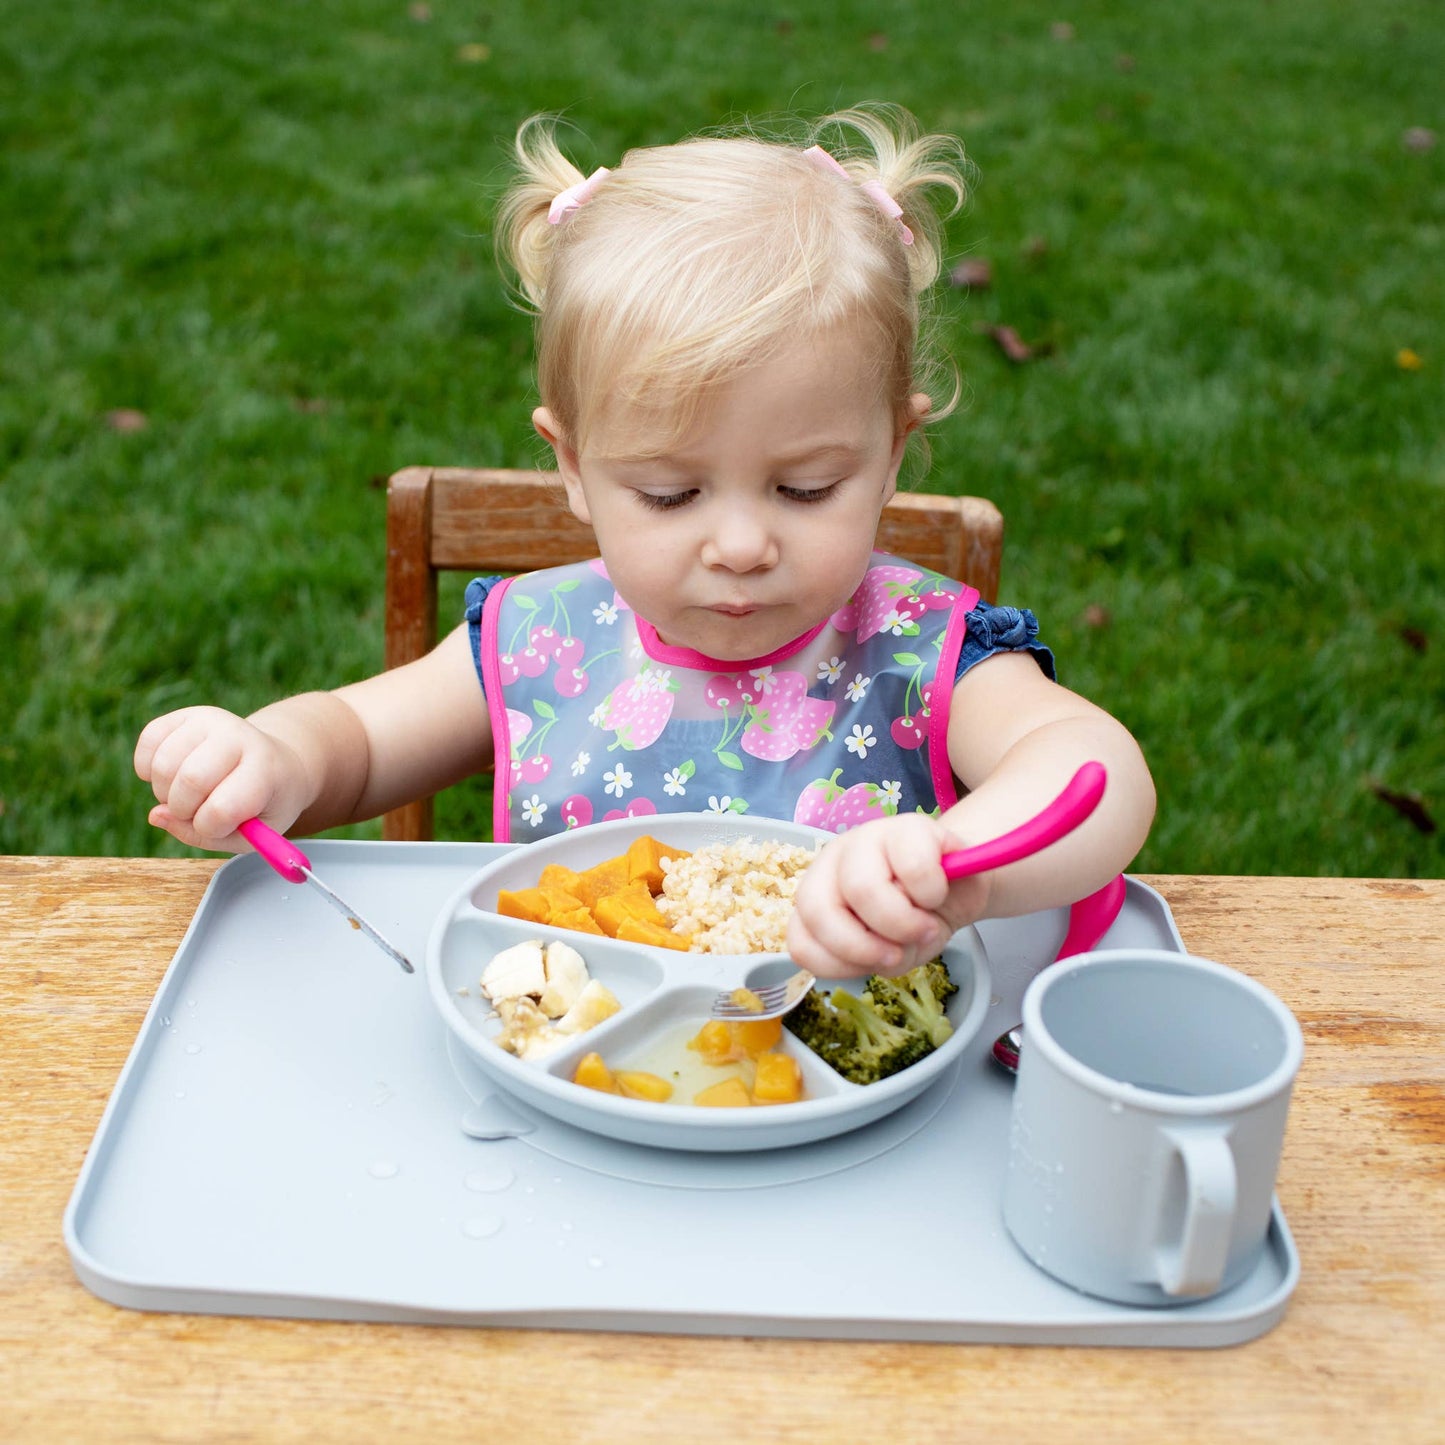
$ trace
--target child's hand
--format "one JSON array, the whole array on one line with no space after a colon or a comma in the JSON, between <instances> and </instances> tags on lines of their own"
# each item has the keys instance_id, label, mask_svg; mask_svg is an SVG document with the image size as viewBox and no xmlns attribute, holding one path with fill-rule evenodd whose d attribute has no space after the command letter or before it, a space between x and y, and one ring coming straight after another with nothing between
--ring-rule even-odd
<instances>
[{"instance_id":1,"label":"child's hand","mask_svg":"<svg viewBox=\"0 0 1445 1445\"><path fill-rule=\"evenodd\" d=\"M236 831L240 823L259 815L280 832L292 825L306 803L301 762L293 750L255 725L215 706L188 707L152 720L139 735L133 762L139 777L151 783L157 802L148 820L186 844L210 850L238 851L247 846Z\"/></svg>"},{"instance_id":2,"label":"child's hand","mask_svg":"<svg viewBox=\"0 0 1445 1445\"><path fill-rule=\"evenodd\" d=\"M937 820L917 814L866 823L827 843L805 873L796 894L788 934L788 950L795 963L823 978L901 973L934 957L955 931L981 915L989 890L986 878L972 877L950 883L941 866L942 854L957 846Z\"/></svg>"}]
</instances>

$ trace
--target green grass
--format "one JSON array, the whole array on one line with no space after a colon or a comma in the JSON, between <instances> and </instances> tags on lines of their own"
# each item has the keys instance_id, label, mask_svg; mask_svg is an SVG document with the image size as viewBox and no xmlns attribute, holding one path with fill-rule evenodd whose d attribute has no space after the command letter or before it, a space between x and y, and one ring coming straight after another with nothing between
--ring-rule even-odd
<instances>
[{"instance_id":1,"label":"green grass","mask_svg":"<svg viewBox=\"0 0 1445 1445\"><path fill-rule=\"evenodd\" d=\"M529 326L508 304L490 256L489 212L509 134L534 109L566 109L584 167L736 117L891 98L963 137L980 170L973 202L950 226L951 251L993 261L992 289L945 294L947 339L968 384L968 405L936 431L930 487L992 495L1009 521L1002 597L1036 609L1067 681L1120 715L1141 738L1161 787L1160 821L1137 866L1147 870L1407 876L1445 873L1445 833L1423 831L1377 793L1409 794L1445 823L1445 245L1445 147L1414 151L1401 142L1410 126L1444 132L1445 32L1430 1L1053 6L1004 0L905 7L804 0L774 9L677 0L648 14L597 2L480 8L433 0L428 20L377 0L263 6L154 0L145 7L58 0L10 9L0 44L0 212L0 643L0 852L137 854L182 851L145 825L148 792L129 769L134 734L156 711L203 699L246 711L279 694L356 679L381 665L382 477L409 462L531 465ZM486 836L485 789L448 794L438 816L444 836ZM1048 355L1011 367L981 328L1008 323ZM122 434L105 422L115 407L143 411L146 429Z\"/></svg>"}]
</instances>

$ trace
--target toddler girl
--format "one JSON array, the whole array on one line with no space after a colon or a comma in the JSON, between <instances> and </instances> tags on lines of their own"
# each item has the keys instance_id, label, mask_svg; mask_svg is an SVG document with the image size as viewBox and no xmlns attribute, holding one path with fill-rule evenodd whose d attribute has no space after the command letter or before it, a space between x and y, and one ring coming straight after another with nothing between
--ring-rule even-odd
<instances>
[{"instance_id":1,"label":"toddler girl","mask_svg":"<svg viewBox=\"0 0 1445 1445\"><path fill-rule=\"evenodd\" d=\"M1099 888L1132 860L1153 818L1153 784L1133 738L1107 714L1058 685L1032 614L983 604L974 590L872 549L881 509L894 492L909 435L938 413L920 377L920 302L940 270L935 193L963 197L961 148L950 137L922 136L903 112L878 107L831 116L818 130L831 146L782 144L745 135L638 150L585 178L563 157L546 122L532 120L517 135L518 176L500 211L499 248L537 314L539 394L533 425L552 448L571 511L595 531L600 559L507 580L477 579L467 591L467 620L423 660L344 688L274 703L245 720L215 708L187 708L152 721L139 737L135 766L159 799L150 820L188 844L242 848L235 828L250 816L302 833L368 817L442 788L496 760L496 840L521 841L625 814L715 809L802 820L835 832L799 888L788 944L795 961L823 976L900 971L931 955L964 923L1069 903ZM939 865L943 852L1002 833L1038 811L1088 758L1105 763L1110 785L1094 816L1045 855L951 884Z\"/></svg>"}]
</instances>

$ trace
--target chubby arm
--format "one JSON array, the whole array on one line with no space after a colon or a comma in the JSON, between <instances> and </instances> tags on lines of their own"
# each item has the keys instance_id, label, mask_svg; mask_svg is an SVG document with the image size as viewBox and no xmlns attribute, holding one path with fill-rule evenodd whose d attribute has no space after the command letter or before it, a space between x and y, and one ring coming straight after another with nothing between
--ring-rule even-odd
<instances>
[{"instance_id":1,"label":"chubby arm","mask_svg":"<svg viewBox=\"0 0 1445 1445\"><path fill-rule=\"evenodd\" d=\"M1001 653L970 669L954 690L948 741L952 767L969 793L937 820L915 815L867 823L826 846L800 886L788 946L796 961L823 977L903 971L933 954L957 928L984 916L1010 916L1070 903L1098 889L1127 866L1144 842L1155 811L1154 787L1138 745L1123 726L1101 709L1047 679L1030 656ZM950 883L940 865L942 853L1003 834L1031 817L1062 790L1082 763L1093 759L1105 764L1109 785L1095 813L1073 833L1040 854L993 872Z\"/></svg>"},{"instance_id":2,"label":"chubby arm","mask_svg":"<svg viewBox=\"0 0 1445 1445\"><path fill-rule=\"evenodd\" d=\"M149 820L191 846L235 852L247 846L236 831L240 823L256 815L279 830L307 833L367 818L450 785L487 765L492 737L485 701L472 663L466 627L462 625L420 660L331 692L307 693L266 706L246 719L214 707L189 707L153 720L140 734L135 753L136 772L152 785L157 801Z\"/></svg>"}]
</instances>

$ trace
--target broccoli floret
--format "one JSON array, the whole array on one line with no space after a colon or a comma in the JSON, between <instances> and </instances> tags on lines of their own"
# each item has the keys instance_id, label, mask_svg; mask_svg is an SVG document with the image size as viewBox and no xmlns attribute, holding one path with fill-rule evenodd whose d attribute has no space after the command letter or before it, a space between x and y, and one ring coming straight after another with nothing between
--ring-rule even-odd
<instances>
[{"instance_id":1,"label":"broccoli floret","mask_svg":"<svg viewBox=\"0 0 1445 1445\"><path fill-rule=\"evenodd\" d=\"M898 1072L930 1053L934 1047L925 1034L911 1028L895 1024L884 1018L867 995L858 996L836 989L831 996L833 1006L856 1024L856 1039L854 1045L840 1060L840 1071L854 1082L870 1083Z\"/></svg>"},{"instance_id":2,"label":"broccoli floret","mask_svg":"<svg viewBox=\"0 0 1445 1445\"><path fill-rule=\"evenodd\" d=\"M826 994L814 988L784 1018L784 1025L808 1047L832 1066L837 1067L837 1060L856 1044L856 1026L830 1005Z\"/></svg>"},{"instance_id":3,"label":"broccoli floret","mask_svg":"<svg viewBox=\"0 0 1445 1445\"><path fill-rule=\"evenodd\" d=\"M942 1012L944 1003L957 989L941 959L922 965L897 979L870 976L860 997L837 988L830 995L815 989L783 1019L787 1028L845 1078L857 1084L869 1084L894 1074L923 1058L952 1035L952 1027Z\"/></svg>"},{"instance_id":4,"label":"broccoli floret","mask_svg":"<svg viewBox=\"0 0 1445 1445\"><path fill-rule=\"evenodd\" d=\"M882 1016L895 1024L913 1028L923 1033L935 1048L940 1046L952 1035L953 1029L944 1011L947 1000L958 990L942 960L938 958L895 978L874 975L867 980L866 989Z\"/></svg>"}]
</instances>

